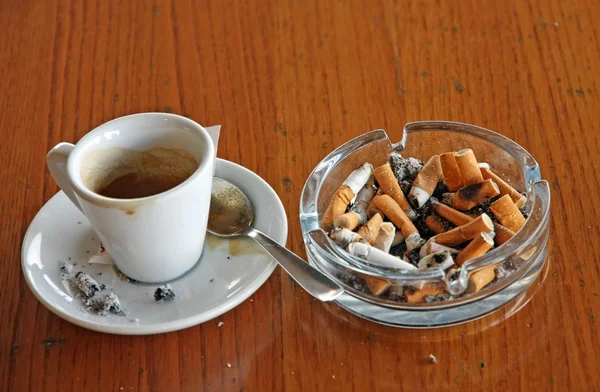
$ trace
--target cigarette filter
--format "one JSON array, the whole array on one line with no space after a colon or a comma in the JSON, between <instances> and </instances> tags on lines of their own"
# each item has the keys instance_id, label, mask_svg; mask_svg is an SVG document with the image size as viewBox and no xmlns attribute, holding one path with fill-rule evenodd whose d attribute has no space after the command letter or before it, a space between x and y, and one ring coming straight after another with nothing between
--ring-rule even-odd
<instances>
[{"instance_id":1,"label":"cigarette filter","mask_svg":"<svg viewBox=\"0 0 600 392\"><path fill-rule=\"evenodd\" d=\"M453 208L432 199L433 210L440 216L458 226L465 224L474 219L473 218Z\"/></svg>"},{"instance_id":2,"label":"cigarette filter","mask_svg":"<svg viewBox=\"0 0 600 392\"><path fill-rule=\"evenodd\" d=\"M322 220L322 224L325 230L327 231L331 229L333 225L334 220L340 215L344 214L348 205L355 195L351 188L346 185L342 185L336 190L328 207L323 216Z\"/></svg>"},{"instance_id":3,"label":"cigarette filter","mask_svg":"<svg viewBox=\"0 0 600 392\"><path fill-rule=\"evenodd\" d=\"M376 168L374 172L374 175L384 193L390 196L401 208L410 219L414 219L416 215L412 209L400 187L392 171L389 162Z\"/></svg>"},{"instance_id":4,"label":"cigarette filter","mask_svg":"<svg viewBox=\"0 0 600 392\"><path fill-rule=\"evenodd\" d=\"M434 155L427 162L418 174L415 179L409 194L409 199L414 206L418 208L422 207L428 200L435 190L438 182L442 175L442 171L440 163L440 159L439 155Z\"/></svg>"},{"instance_id":5,"label":"cigarette filter","mask_svg":"<svg viewBox=\"0 0 600 392\"><path fill-rule=\"evenodd\" d=\"M378 296L382 294L391 286L390 282L384 279L374 277L366 275L362 275L369 290L373 295Z\"/></svg>"},{"instance_id":6,"label":"cigarette filter","mask_svg":"<svg viewBox=\"0 0 600 392\"><path fill-rule=\"evenodd\" d=\"M383 251L388 253L392 245L395 235L396 230L394 225L390 222L385 222L381 224L381 225L375 242L373 246Z\"/></svg>"},{"instance_id":7,"label":"cigarette filter","mask_svg":"<svg viewBox=\"0 0 600 392\"><path fill-rule=\"evenodd\" d=\"M477 160L472 150L473 149L464 149L457 152L455 156L456 161L461 173L462 178L464 186L467 186L481 182L484 180L480 170L478 164Z\"/></svg>"},{"instance_id":8,"label":"cigarette filter","mask_svg":"<svg viewBox=\"0 0 600 392\"><path fill-rule=\"evenodd\" d=\"M493 223L490 217L484 213L470 222L443 233L437 235L431 238L430 240L439 244L451 247L458 245L474 238L482 232L489 232L493 230Z\"/></svg>"},{"instance_id":9,"label":"cigarette filter","mask_svg":"<svg viewBox=\"0 0 600 392\"><path fill-rule=\"evenodd\" d=\"M412 222L396 202L388 195L382 195L380 196L376 196L373 200L373 206L383 212L384 215L401 230L404 237L406 238L413 233L418 233L418 231Z\"/></svg>"},{"instance_id":10,"label":"cigarette filter","mask_svg":"<svg viewBox=\"0 0 600 392\"><path fill-rule=\"evenodd\" d=\"M442 294L443 292L442 288L437 285L427 284L420 289L415 291L408 289L404 292L408 303L419 303L423 302L425 297L430 296L436 296Z\"/></svg>"},{"instance_id":11,"label":"cigarette filter","mask_svg":"<svg viewBox=\"0 0 600 392\"><path fill-rule=\"evenodd\" d=\"M495 276L495 266L490 266L478 271L474 272L469 276L468 280L467 289L467 293L476 293L487 285L494 280Z\"/></svg>"},{"instance_id":12,"label":"cigarette filter","mask_svg":"<svg viewBox=\"0 0 600 392\"><path fill-rule=\"evenodd\" d=\"M345 228L350 230L354 230L359 224L361 219L359 214L353 211L349 211L335 218L334 223L334 227L340 227Z\"/></svg>"},{"instance_id":13,"label":"cigarette filter","mask_svg":"<svg viewBox=\"0 0 600 392\"><path fill-rule=\"evenodd\" d=\"M331 229L336 218L345 213L350 202L355 196L364 186L368 181L373 171L373 166L369 163L365 163L359 168L353 171L344 182L335 192L329 205L322 219L322 225L326 231Z\"/></svg>"},{"instance_id":14,"label":"cigarette filter","mask_svg":"<svg viewBox=\"0 0 600 392\"><path fill-rule=\"evenodd\" d=\"M524 205L526 201L526 197L517 191L511 186L501 178L490 170L490 169L485 167L481 167L480 170L482 175L484 179L492 179L497 184L500 191L500 195L509 195L517 207L520 208Z\"/></svg>"},{"instance_id":15,"label":"cigarette filter","mask_svg":"<svg viewBox=\"0 0 600 392\"><path fill-rule=\"evenodd\" d=\"M518 232L525 223L525 219L509 195L504 195L490 205L490 209L503 226L514 232Z\"/></svg>"},{"instance_id":16,"label":"cigarette filter","mask_svg":"<svg viewBox=\"0 0 600 392\"><path fill-rule=\"evenodd\" d=\"M455 157L456 152L448 152L440 155L440 162L444 181L447 187L450 192L454 192L463 187L463 181L461 173Z\"/></svg>"},{"instance_id":17,"label":"cigarette filter","mask_svg":"<svg viewBox=\"0 0 600 392\"><path fill-rule=\"evenodd\" d=\"M375 214L369 221L358 230L358 235L363 238L372 245L374 244L377 238L380 228L381 224L383 223L383 219L381 214Z\"/></svg>"},{"instance_id":18,"label":"cigarette filter","mask_svg":"<svg viewBox=\"0 0 600 392\"><path fill-rule=\"evenodd\" d=\"M513 231L497 223L494 223L494 230L496 234L494 238L495 246L499 246L503 244L512 238L515 234Z\"/></svg>"},{"instance_id":19,"label":"cigarette filter","mask_svg":"<svg viewBox=\"0 0 600 392\"><path fill-rule=\"evenodd\" d=\"M493 247L494 243L493 239L485 232L482 232L472 240L458 255L456 259L456 264L461 266L467 261L481 256L491 249Z\"/></svg>"}]
</instances>

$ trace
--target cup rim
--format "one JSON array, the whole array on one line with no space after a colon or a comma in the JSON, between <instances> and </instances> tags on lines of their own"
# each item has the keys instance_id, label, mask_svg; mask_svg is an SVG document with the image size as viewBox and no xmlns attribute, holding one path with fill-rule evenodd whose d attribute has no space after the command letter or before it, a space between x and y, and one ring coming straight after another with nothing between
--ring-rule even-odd
<instances>
[{"instance_id":1,"label":"cup rim","mask_svg":"<svg viewBox=\"0 0 600 392\"><path fill-rule=\"evenodd\" d=\"M216 154L213 142L207 130L197 122L186 117L177 114L157 112L142 112L118 117L103 123L94 128L84 135L80 140L76 142L72 151L67 161L67 177L70 185L77 196L82 198L91 203L109 206L120 206L124 207L142 204L148 202L171 197L176 193L189 184L197 180L207 170L213 165L209 163L213 161ZM76 160L74 158L81 154L81 150L91 142L103 128L111 124L131 118L138 117L146 117L148 116L160 116L186 123L192 128L199 130L198 135L203 138L210 158L205 162L200 161L197 168L186 180L174 187L158 194L137 198L123 199L104 196L97 193L87 188L81 180L76 180L75 165ZM83 156L78 158L81 160Z\"/></svg>"}]
</instances>

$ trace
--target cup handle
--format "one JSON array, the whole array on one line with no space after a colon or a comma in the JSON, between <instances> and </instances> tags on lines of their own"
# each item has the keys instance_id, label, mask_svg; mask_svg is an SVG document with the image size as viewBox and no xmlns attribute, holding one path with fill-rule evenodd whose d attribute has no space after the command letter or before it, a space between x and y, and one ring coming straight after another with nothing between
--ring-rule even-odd
<instances>
[{"instance_id":1,"label":"cup handle","mask_svg":"<svg viewBox=\"0 0 600 392\"><path fill-rule=\"evenodd\" d=\"M80 205L76 198L68 179L67 168L67 161L71 152L75 146L72 144L63 142L58 144L47 153L46 160L47 166L52 176L65 194L78 209L83 213Z\"/></svg>"}]
</instances>

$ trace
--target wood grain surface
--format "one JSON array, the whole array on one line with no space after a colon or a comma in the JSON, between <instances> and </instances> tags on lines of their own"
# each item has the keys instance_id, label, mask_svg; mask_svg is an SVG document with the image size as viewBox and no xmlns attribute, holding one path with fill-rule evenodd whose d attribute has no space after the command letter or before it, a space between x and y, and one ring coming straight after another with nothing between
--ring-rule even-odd
<instances>
[{"instance_id":1,"label":"wood grain surface","mask_svg":"<svg viewBox=\"0 0 600 392\"><path fill-rule=\"evenodd\" d=\"M374 1L326 0L200 1L0 0L0 385L1 391L254 391L489 390L600 391L600 202L600 82L596 76L600 71L600 8L596 0L464 1ZM288 247L305 257L298 218L298 202L304 181L314 167L331 149L366 131L383 127L397 140L406 121L441 119L477 124L499 132L517 141L535 156L552 188L552 214L549 267L528 294L503 311L466 325L436 330L402 330L373 324L348 314L334 304L324 305L314 300L279 270L247 301L218 319L226 323L219 328L216 320L174 333L142 337L111 336L82 329L56 317L36 300L22 277L19 251L25 231L38 210L58 189L45 166L45 153L59 141L73 142L103 122L127 113L161 111L186 115L204 125L223 124L219 156L241 164L261 175L279 193L290 219ZM436 365L428 360L430 353L439 359Z\"/></svg>"}]
</instances>

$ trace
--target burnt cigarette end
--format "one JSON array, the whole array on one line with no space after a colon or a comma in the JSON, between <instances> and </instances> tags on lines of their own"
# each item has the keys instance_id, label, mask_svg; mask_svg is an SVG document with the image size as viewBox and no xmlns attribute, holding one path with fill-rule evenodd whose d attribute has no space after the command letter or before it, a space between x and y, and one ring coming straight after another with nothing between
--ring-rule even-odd
<instances>
[{"instance_id":1,"label":"burnt cigarette end","mask_svg":"<svg viewBox=\"0 0 600 392\"><path fill-rule=\"evenodd\" d=\"M414 194L410 194L409 192L408 199L411 205L416 206L418 205L418 201L416 196Z\"/></svg>"},{"instance_id":2,"label":"burnt cigarette end","mask_svg":"<svg viewBox=\"0 0 600 392\"><path fill-rule=\"evenodd\" d=\"M493 180L489 179L478 183L470 185L460 189L455 195L452 201L453 208L466 211L471 209L481 203L498 195L499 193L499 189L496 183Z\"/></svg>"},{"instance_id":3,"label":"burnt cigarette end","mask_svg":"<svg viewBox=\"0 0 600 392\"><path fill-rule=\"evenodd\" d=\"M450 206L452 206L452 201L456 193L452 192L448 192L441 195L440 203Z\"/></svg>"},{"instance_id":4,"label":"burnt cigarette end","mask_svg":"<svg viewBox=\"0 0 600 392\"><path fill-rule=\"evenodd\" d=\"M474 184L473 184L463 188L458 191L458 194L459 192L461 198L465 200L474 200L481 191L483 184L482 182Z\"/></svg>"},{"instance_id":5,"label":"burnt cigarette end","mask_svg":"<svg viewBox=\"0 0 600 392\"><path fill-rule=\"evenodd\" d=\"M441 264L446 260L447 256L448 255L441 253L437 253L439 254L434 254L434 256L433 258L435 263L437 264Z\"/></svg>"},{"instance_id":6,"label":"burnt cigarette end","mask_svg":"<svg viewBox=\"0 0 600 392\"><path fill-rule=\"evenodd\" d=\"M456 226L447 220L435 215L429 215L425 220L426 227L436 234L448 231L454 228Z\"/></svg>"}]
</instances>

